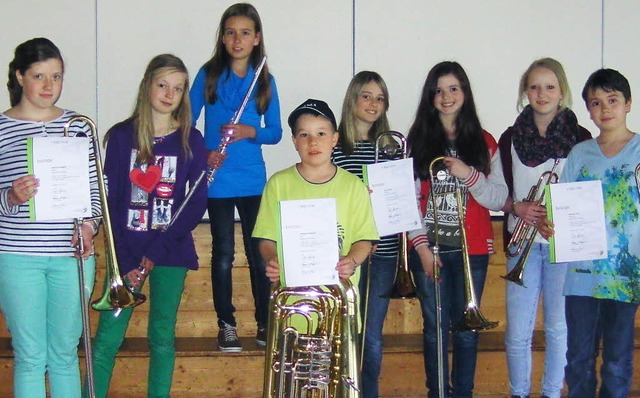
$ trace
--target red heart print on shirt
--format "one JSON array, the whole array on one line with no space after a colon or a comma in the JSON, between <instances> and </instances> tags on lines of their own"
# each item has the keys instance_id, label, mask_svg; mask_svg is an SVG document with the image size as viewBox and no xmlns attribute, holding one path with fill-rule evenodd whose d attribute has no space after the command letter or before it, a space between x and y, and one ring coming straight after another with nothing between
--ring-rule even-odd
<instances>
[{"instance_id":1,"label":"red heart print on shirt","mask_svg":"<svg viewBox=\"0 0 640 398\"><path fill-rule=\"evenodd\" d=\"M130 175L130 181L137 186L148 193L150 193L153 191L160 180L162 175L162 169L155 165L149 165L145 173L139 169L135 169L131 170Z\"/></svg>"}]
</instances>

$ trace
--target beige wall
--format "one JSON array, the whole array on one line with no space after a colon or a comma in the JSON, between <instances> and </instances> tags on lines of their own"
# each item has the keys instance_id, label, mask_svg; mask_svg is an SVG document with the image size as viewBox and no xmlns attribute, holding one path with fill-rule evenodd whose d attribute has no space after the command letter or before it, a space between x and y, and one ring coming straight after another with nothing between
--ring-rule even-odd
<instances>
[{"instance_id":1,"label":"beige wall","mask_svg":"<svg viewBox=\"0 0 640 398\"><path fill-rule=\"evenodd\" d=\"M574 94L574 108L582 124L595 133L580 97L581 88L589 73L601 66L617 68L631 80L633 93L640 93L640 58L635 50L635 41L640 32L639 25L623 22L640 11L640 3L634 0L482 0L399 0L391 2L387 0L258 0L253 2L261 14L270 67L278 83L285 131L280 145L264 148L270 174L298 160L289 139L286 117L294 106L310 96L326 99L338 115L345 89L354 70L371 69L381 73L389 86L391 99L390 117L393 128L406 133L414 116L422 84L430 67L442 60L457 60L465 67L471 79L481 120L486 128L497 137L514 120L518 78L531 61L541 56L552 56L564 63ZM62 49L66 64L65 88L59 105L84 113L97 120L101 132L130 113L139 81L148 60L157 53L170 52L182 57L193 75L210 56L220 14L232 3L215 0L189 0L182 3L170 0L3 0L0 15L0 62L4 72L0 76L4 85L8 63L17 44L31 37L44 36L51 38ZM629 127L640 131L640 109L634 108L629 119ZM6 91L0 95L0 110L9 107Z\"/></svg>"}]
</instances>

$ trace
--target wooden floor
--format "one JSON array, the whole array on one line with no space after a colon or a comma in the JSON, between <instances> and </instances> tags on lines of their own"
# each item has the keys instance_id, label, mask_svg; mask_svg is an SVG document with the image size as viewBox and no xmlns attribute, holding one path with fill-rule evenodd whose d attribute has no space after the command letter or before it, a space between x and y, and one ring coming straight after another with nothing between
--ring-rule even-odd
<instances>
[{"instance_id":1,"label":"wooden floor","mask_svg":"<svg viewBox=\"0 0 640 398\"><path fill-rule=\"evenodd\" d=\"M242 353L229 354L220 352L217 347L216 337L218 332L211 294L210 267L210 238L207 224L202 224L194 232L201 268L198 272L189 272L178 319L176 348L177 356L172 393L173 398L210 397L261 397L265 351L255 344L256 325L253 316L253 303L239 228L236 234L236 250L238 254L234 271L234 302L239 332L244 349ZM393 300L385 324L383 368L380 383L381 397L425 397L421 334L422 320L418 300ZM478 397L509 397L504 343L505 315L504 305L505 281L498 277L504 273L505 259L503 253L496 253L491 259L481 310L488 319L501 321L498 328L481 333L474 395ZM148 347L145 339L148 305L142 305L136 309L124 343L119 352L109 397L129 398L146 396L146 383L148 363ZM0 312L0 397L11 397L13 365L9 334ZM541 317L538 313L533 344L532 397L539 397L544 345ZM640 364L640 313L636 319L635 363ZM640 397L640 365L636 365L633 386L633 397ZM499 222L493 222L497 238L494 247L501 248ZM96 286L102 286L104 267L99 265ZM96 330L97 314L91 311L92 331ZM95 289L94 298L101 294L101 289Z\"/></svg>"}]
</instances>

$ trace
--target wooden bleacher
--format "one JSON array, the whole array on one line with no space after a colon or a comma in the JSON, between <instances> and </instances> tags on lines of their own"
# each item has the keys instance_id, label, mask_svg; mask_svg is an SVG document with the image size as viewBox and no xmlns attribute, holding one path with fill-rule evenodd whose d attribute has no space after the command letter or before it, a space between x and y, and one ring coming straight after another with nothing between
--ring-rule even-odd
<instances>
[{"instance_id":1,"label":"wooden bleacher","mask_svg":"<svg viewBox=\"0 0 640 398\"><path fill-rule=\"evenodd\" d=\"M222 353L217 348L216 338L218 330L212 301L210 275L210 237L208 224L203 223L194 231L201 267L199 271L189 272L177 324L177 356L172 393L173 398L232 397L261 397L264 360L264 350L256 346L251 290L239 227L236 231L236 245L237 259L234 271L234 303L237 309L238 330L245 351L236 354ZM385 326L385 350L380 387L381 397L425 397L421 336L422 320L418 300L396 300L391 303ZM475 395L481 397L509 397L504 341L505 319L505 281L499 277L505 270L505 258L503 252L491 256L488 276L482 302L482 311L488 319L501 321L499 327L483 333L480 342L477 371L475 381ZM125 341L119 352L109 397L121 398L146 397L148 349L145 337L149 306L144 304L135 310ZM0 397L12 397L13 357L10 346L10 338L4 320L0 312ZM539 397L544 345L541 315L539 310L534 337L532 397ZM632 396L640 398L640 311L636 319L635 369ZM103 292L101 288L104 275L104 264L100 257L94 299ZM501 248L501 221L494 221L496 240L494 247ZM91 311L92 332L95 332L98 317L96 312Z\"/></svg>"}]
</instances>

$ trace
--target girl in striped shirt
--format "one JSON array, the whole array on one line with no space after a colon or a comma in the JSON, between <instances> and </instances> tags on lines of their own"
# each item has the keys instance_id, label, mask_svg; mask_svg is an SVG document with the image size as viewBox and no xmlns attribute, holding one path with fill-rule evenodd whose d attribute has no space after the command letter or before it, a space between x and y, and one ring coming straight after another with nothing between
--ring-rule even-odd
<instances>
[{"instance_id":1,"label":"girl in striped shirt","mask_svg":"<svg viewBox=\"0 0 640 398\"><path fill-rule=\"evenodd\" d=\"M52 398L80 398L80 381L77 348L82 330L81 309L76 254L77 234L72 219L48 221L30 221L28 200L38 195L38 177L27 173L27 139L31 137L58 137L63 135L64 126L76 113L55 106L62 92L64 65L59 49L47 38L35 38L19 45L15 51L15 57L9 66L9 89L11 108L0 114L0 306L11 334L15 360L14 371L14 397L19 398L42 398L46 396L45 371L48 375ZM79 228L84 237L85 277L86 296L90 297L94 279L95 262L92 253L92 239L97 227L88 221ZM92 213L95 217L100 213L99 196L95 163L89 161ZM83 128L73 125L69 127L69 136L90 132L86 123Z\"/></svg>"}]
</instances>

